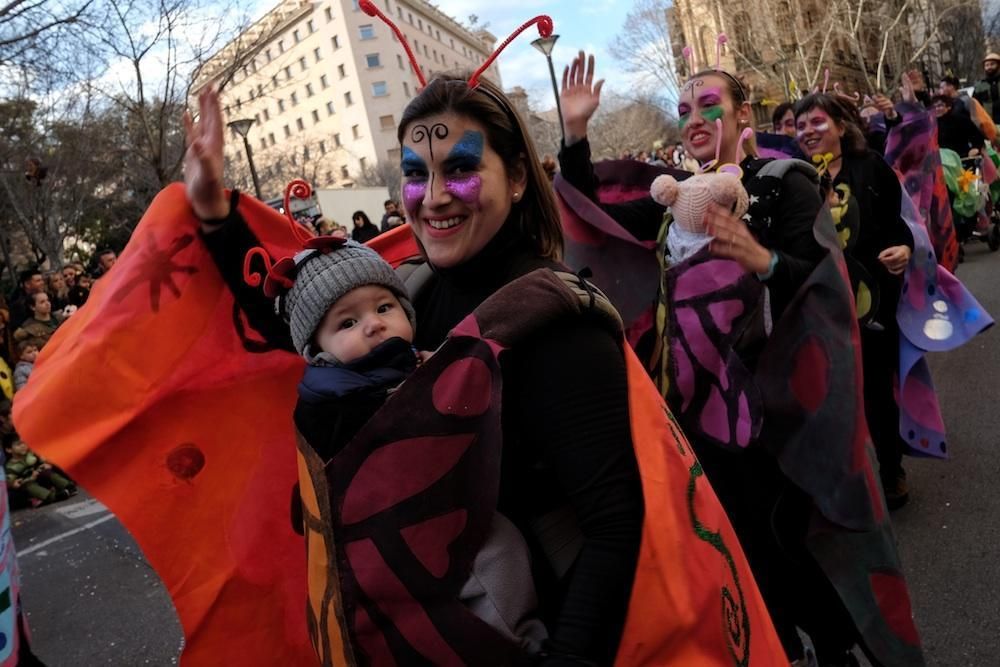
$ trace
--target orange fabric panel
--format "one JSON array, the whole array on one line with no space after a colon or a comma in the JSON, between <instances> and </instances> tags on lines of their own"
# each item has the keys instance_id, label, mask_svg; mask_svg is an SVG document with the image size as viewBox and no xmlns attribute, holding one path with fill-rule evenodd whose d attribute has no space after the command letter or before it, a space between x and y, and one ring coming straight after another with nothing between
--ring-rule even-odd
<instances>
[{"instance_id":1,"label":"orange fabric panel","mask_svg":"<svg viewBox=\"0 0 1000 667\"><path fill-rule=\"evenodd\" d=\"M303 361L288 353L249 354L245 351L233 328L233 299L197 235L198 223L188 205L182 185L168 187L153 202L112 272L97 281L87 305L60 328L42 352L29 384L15 399L14 418L20 433L43 456L65 468L124 522L163 581L174 601L187 638L183 663L215 666L224 655L227 663L244 665L313 664L316 660L307 636L305 620L305 552L302 538L292 532L288 514L290 491L297 477L292 412ZM243 196L239 207L266 247L279 257L298 248L285 219L258 201Z\"/></svg>"},{"instance_id":2,"label":"orange fabric panel","mask_svg":"<svg viewBox=\"0 0 1000 667\"><path fill-rule=\"evenodd\" d=\"M733 529L679 427L675 426L663 401L632 349L625 345L633 441L642 479L646 512L639 561L626 624L616 663L620 667L677 665L685 667L739 665L787 667L788 662Z\"/></svg>"}]
</instances>

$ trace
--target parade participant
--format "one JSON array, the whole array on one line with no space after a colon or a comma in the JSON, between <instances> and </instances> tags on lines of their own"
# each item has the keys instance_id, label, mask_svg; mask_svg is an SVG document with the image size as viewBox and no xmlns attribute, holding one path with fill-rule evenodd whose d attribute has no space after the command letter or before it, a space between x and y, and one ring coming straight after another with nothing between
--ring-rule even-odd
<instances>
[{"instance_id":1,"label":"parade participant","mask_svg":"<svg viewBox=\"0 0 1000 667\"><path fill-rule=\"evenodd\" d=\"M983 134L976 126L966 113L959 110L959 100L941 94L932 97L931 109L937 119L938 137L939 148L952 150L961 157L973 157L984 152L985 138Z\"/></svg>"},{"instance_id":2,"label":"parade participant","mask_svg":"<svg viewBox=\"0 0 1000 667\"><path fill-rule=\"evenodd\" d=\"M975 83L972 97L981 104L995 123L1000 123L1000 85L1000 54L990 51L983 60L984 78Z\"/></svg>"},{"instance_id":3,"label":"parade participant","mask_svg":"<svg viewBox=\"0 0 1000 667\"><path fill-rule=\"evenodd\" d=\"M846 546L858 533L849 508L830 509L838 503L828 474L842 477L867 515L865 546L855 541L858 562L869 560L861 552L880 552L879 563L896 560L879 491L859 492L857 475L856 462L868 458L864 420L857 417L859 382L839 396L831 414L851 415L853 427L835 435L829 428L808 436L779 426L791 413L774 410L776 394L787 390L788 376L809 374L812 361L803 366L777 361L798 356L793 347L825 328L836 349L857 334L850 317L803 325L808 300L833 288L841 295L826 306L849 314L850 296L836 267L839 253L828 239L820 194L808 167L756 159L753 144L745 140L751 112L742 83L719 68L699 71L682 88L678 111L684 147L709 170L737 163L752 204L743 219L710 203L703 222L713 238L706 251L678 265L665 256L654 329L663 339L651 365L672 408L678 413L706 472L738 532L790 659L808 663L796 626L811 635L821 665L855 665L850 649L859 642L875 664L922 664L916 631L901 633L880 617L876 594L855 595L870 586L865 567L855 568L828 552L821 541L832 538ZM627 230L639 242L663 241L664 208L648 197L620 203L602 203L586 139L588 122L599 105L602 82L593 82L594 61L581 52L564 74L562 97L566 142L560 155L564 184L556 186L568 206L604 232L619 238ZM763 425L751 426L756 383L764 404ZM810 528L819 517L831 529L823 539ZM848 342L842 362L853 370L856 363ZM600 214L579 203L577 192L598 205ZM894 606L908 610L904 583ZM625 230L612 232L600 215L607 215ZM815 403L801 424L820 419ZM847 387L858 381L856 372L848 369ZM595 270L595 278L613 282L613 276ZM707 292L703 285L715 285L719 296ZM717 346L707 341L717 335Z\"/></svg>"},{"instance_id":4,"label":"parade participant","mask_svg":"<svg viewBox=\"0 0 1000 667\"><path fill-rule=\"evenodd\" d=\"M899 361L899 330L895 315L902 285L902 276L911 255L913 240L900 214L901 187L897 176L881 156L868 149L861 131L841 102L829 96L817 94L805 97L795 106L799 145L810 158L819 157L838 204L857 209L857 229L842 229L845 256L856 259L860 267L849 262L853 283L866 283L870 291L868 306L873 310L861 332L864 379L865 412L880 464L880 475L888 506L896 510L908 501L905 473L901 465L904 446L899 436L899 409L894 396ZM858 303L859 311L866 306L863 297Z\"/></svg>"},{"instance_id":5,"label":"parade participant","mask_svg":"<svg viewBox=\"0 0 1000 667\"><path fill-rule=\"evenodd\" d=\"M777 106L772 114L772 126L774 134L782 134L791 137L795 137L795 131L794 104L790 102L783 102Z\"/></svg>"}]
</instances>

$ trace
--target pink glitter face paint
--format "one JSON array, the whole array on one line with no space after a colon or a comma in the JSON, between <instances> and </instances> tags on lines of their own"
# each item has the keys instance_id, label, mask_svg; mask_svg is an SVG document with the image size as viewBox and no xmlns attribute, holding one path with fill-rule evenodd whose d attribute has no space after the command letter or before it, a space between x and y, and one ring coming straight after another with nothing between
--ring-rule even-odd
<instances>
[{"instance_id":1,"label":"pink glitter face paint","mask_svg":"<svg viewBox=\"0 0 1000 667\"><path fill-rule=\"evenodd\" d=\"M476 173L464 176L445 179L445 187L447 191L467 204L474 205L478 203L482 186L482 178Z\"/></svg>"},{"instance_id":2,"label":"pink glitter face paint","mask_svg":"<svg viewBox=\"0 0 1000 667\"><path fill-rule=\"evenodd\" d=\"M426 193L427 185L426 181L419 181L417 182L408 182L403 185L402 192L403 203L406 210L412 217L425 197Z\"/></svg>"}]
</instances>

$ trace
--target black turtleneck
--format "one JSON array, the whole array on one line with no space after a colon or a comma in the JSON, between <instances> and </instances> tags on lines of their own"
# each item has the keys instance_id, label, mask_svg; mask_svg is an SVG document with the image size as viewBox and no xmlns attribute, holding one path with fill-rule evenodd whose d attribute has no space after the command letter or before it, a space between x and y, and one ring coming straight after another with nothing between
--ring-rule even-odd
<instances>
[{"instance_id":1,"label":"black turtleneck","mask_svg":"<svg viewBox=\"0 0 1000 667\"><path fill-rule=\"evenodd\" d=\"M503 356L503 447L499 509L519 527L533 548L535 579L549 636L547 667L580 664L572 655L599 665L612 665L624 623L640 544L643 514L642 489L631 441L627 378L620 342L600 326L575 320L546 327ZM556 262L538 257L509 223L471 260L456 268L436 269L414 300L417 318L415 347L424 350L435 350L455 326L501 286L537 268L557 268ZM254 329L271 339L281 323L261 291L245 290L240 273L245 252L259 242L235 211L218 230L202 237ZM579 553L567 572L561 577L549 566L532 526L542 515L568 507L582 537Z\"/></svg>"}]
</instances>

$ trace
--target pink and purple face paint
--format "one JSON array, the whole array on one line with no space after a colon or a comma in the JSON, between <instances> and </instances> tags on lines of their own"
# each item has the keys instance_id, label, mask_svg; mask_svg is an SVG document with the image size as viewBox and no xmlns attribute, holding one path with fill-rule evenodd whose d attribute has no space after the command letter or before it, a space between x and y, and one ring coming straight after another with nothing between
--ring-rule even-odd
<instances>
[{"instance_id":1,"label":"pink and purple face paint","mask_svg":"<svg viewBox=\"0 0 1000 667\"><path fill-rule=\"evenodd\" d=\"M718 87L712 87L704 90L697 99L701 117L707 122L712 123L722 118L724 111L722 104L722 90ZM683 130L690 119L691 109L690 105L686 103L681 103L678 108L678 114L679 118L678 123L679 129Z\"/></svg>"},{"instance_id":2,"label":"pink and purple face paint","mask_svg":"<svg viewBox=\"0 0 1000 667\"><path fill-rule=\"evenodd\" d=\"M482 133L477 131L466 131L454 145L443 161L442 169L445 175L444 190L468 205L474 205L478 203L482 187L482 180L478 172L483 157L484 141ZM403 202L409 216L413 219L421 203L426 197L428 186L433 191L436 175L419 155L409 147L403 146L401 170L406 182L403 187Z\"/></svg>"}]
</instances>

